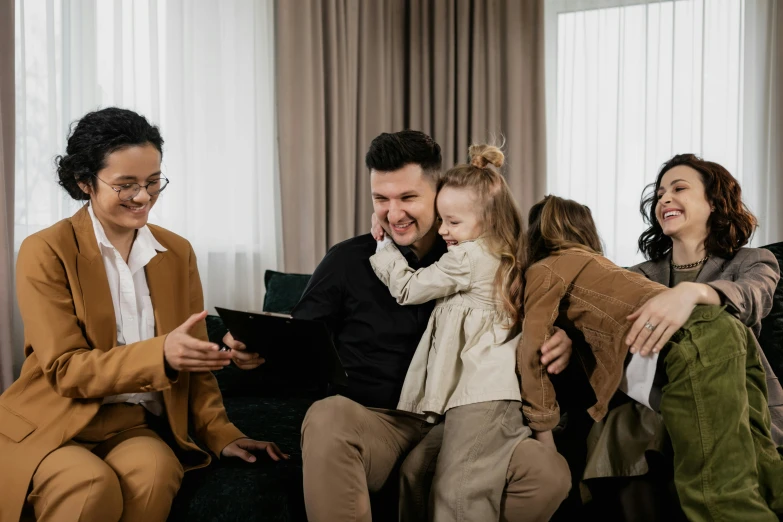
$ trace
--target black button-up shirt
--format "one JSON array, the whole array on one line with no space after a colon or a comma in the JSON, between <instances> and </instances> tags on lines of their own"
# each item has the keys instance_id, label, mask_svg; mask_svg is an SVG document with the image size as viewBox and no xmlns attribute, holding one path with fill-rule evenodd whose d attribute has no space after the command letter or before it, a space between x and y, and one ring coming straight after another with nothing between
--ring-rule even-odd
<instances>
[{"instance_id":1,"label":"black button-up shirt","mask_svg":"<svg viewBox=\"0 0 783 522\"><path fill-rule=\"evenodd\" d=\"M368 234L347 240L331 248L316 269L301 299L292 312L293 317L326 322L334 335L336 348L348 375L348 389L341 389L340 393L368 407L396 408L408 366L425 329L435 302L418 305L400 306L372 270L369 259L376 251L376 241ZM399 248L412 268L417 269L434 264L447 250L445 243L439 236L430 251L420 261L409 248Z\"/></svg>"}]
</instances>

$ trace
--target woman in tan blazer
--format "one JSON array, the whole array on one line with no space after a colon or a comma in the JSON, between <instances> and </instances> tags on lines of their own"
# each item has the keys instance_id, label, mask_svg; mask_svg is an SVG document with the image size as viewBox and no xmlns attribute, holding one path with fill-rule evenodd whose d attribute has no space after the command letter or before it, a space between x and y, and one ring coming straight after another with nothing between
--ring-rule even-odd
<instances>
[{"instance_id":1,"label":"woman in tan blazer","mask_svg":"<svg viewBox=\"0 0 783 522\"><path fill-rule=\"evenodd\" d=\"M69 135L66 155L57 158L59 181L74 199L90 201L73 216L27 238L20 248L17 266L17 297L25 329L25 359L20 378L0 396L0 522L10 522L29 517L42 521L165 521L185 471L206 466L211 458L189 438L189 420L194 435L216 455L237 456L251 462L256 458L248 451L265 451L273 459L288 458L272 443L250 440L228 420L212 370L228 365L232 354L207 341L202 291L193 249L184 238L147 222L149 212L168 182L161 172L162 142L158 129L132 111L110 108L87 114Z\"/></svg>"}]
</instances>

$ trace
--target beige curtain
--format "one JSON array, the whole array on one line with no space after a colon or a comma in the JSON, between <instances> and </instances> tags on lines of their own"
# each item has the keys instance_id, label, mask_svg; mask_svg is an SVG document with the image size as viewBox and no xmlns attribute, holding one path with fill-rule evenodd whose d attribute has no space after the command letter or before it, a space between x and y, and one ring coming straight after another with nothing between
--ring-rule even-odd
<instances>
[{"instance_id":1,"label":"beige curtain","mask_svg":"<svg viewBox=\"0 0 783 522\"><path fill-rule=\"evenodd\" d=\"M284 262L285 271L311 272L331 245L368 230L372 206L364 155L372 139L380 133L415 128L431 134L443 148L444 168L465 160L470 142L505 137L508 160L507 178L524 212L545 191L543 0L521 2L516 0L303 0L277 3L277 72L278 120Z\"/></svg>"},{"instance_id":2,"label":"beige curtain","mask_svg":"<svg viewBox=\"0 0 783 522\"><path fill-rule=\"evenodd\" d=\"M14 35L14 0L0 0L0 392L9 386L13 380L12 361L13 350L11 333L12 323L12 308L14 300L13 269L14 177L15 110Z\"/></svg>"},{"instance_id":3,"label":"beige curtain","mask_svg":"<svg viewBox=\"0 0 783 522\"><path fill-rule=\"evenodd\" d=\"M774 2L773 16L771 18L773 38L771 42L772 50L772 79L769 92L769 97L771 104L770 138L768 148L770 155L770 162L768 176L771 180L768 195L768 208L770 224L769 239L777 241L783 241L783 6L783 2Z\"/></svg>"}]
</instances>

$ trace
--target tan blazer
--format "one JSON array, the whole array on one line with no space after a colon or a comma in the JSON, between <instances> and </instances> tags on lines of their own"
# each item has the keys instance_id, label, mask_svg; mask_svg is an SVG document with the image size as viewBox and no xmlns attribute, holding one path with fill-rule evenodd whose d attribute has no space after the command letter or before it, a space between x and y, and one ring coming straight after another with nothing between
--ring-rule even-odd
<instances>
[{"instance_id":1,"label":"tan blazer","mask_svg":"<svg viewBox=\"0 0 783 522\"><path fill-rule=\"evenodd\" d=\"M197 447L188 436L188 418L192 419L192 432L217 456L228 443L245 436L228 420L216 381L213 374L180 372L173 382L165 373L163 351L165 336L193 314L203 310L203 295L194 253L188 241L160 227L150 225L151 232L168 251L158 253L145 268L154 310L157 337L116 348L116 323L108 280L86 205L72 217L27 238L20 248L17 264L17 297L25 329L25 360L20 377L0 397L0 522L19 521L32 475L44 457L70 440L84 428L97 413L104 397L117 394L162 391L168 420L176 442L174 449L186 470L207 466L210 456ZM191 333L206 341L206 325L202 322Z\"/></svg>"}]
</instances>

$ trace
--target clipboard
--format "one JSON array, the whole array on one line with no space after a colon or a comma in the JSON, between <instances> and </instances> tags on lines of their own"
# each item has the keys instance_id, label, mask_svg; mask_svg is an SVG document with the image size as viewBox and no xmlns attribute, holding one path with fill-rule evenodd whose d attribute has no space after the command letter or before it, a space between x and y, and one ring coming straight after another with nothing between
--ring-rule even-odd
<instances>
[{"instance_id":1,"label":"clipboard","mask_svg":"<svg viewBox=\"0 0 783 522\"><path fill-rule=\"evenodd\" d=\"M261 367L279 378L293 382L300 381L315 383L322 385L347 386L348 377L340 360L330 332L326 324L320 321L296 319L289 315L264 312L258 313L214 307L232 336L246 345L248 351L257 353L267 361Z\"/></svg>"}]
</instances>

